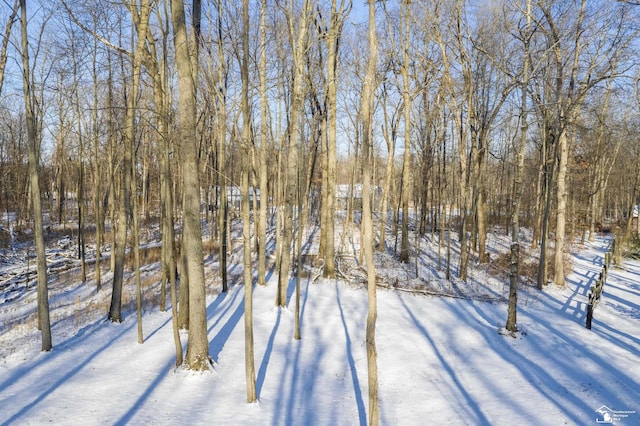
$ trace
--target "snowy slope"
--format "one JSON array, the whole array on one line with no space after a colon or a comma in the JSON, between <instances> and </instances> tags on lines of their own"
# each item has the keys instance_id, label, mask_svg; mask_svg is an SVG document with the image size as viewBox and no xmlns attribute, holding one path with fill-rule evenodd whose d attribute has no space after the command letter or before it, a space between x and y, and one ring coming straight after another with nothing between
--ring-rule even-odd
<instances>
[{"instance_id":1,"label":"snowy slope","mask_svg":"<svg viewBox=\"0 0 640 426\"><path fill-rule=\"evenodd\" d=\"M97 424L344 425L367 424L367 365L364 333L367 307L366 291L359 286L330 281L302 282L302 341L293 340L293 297L288 310L274 309L275 279L254 291L254 312L257 383L260 403L245 404L243 305L243 286L236 285L226 294L211 295L208 300L210 353L216 363L212 373L196 373L175 369L170 314L152 310L144 316L145 344L137 344L135 315L130 313L120 325L93 319L71 336L69 321L54 324L54 351L40 354L37 333L25 325L0 330L0 346L21 338L25 345L0 352L0 424ZM519 424L552 425L590 425L602 416L595 411L604 405L615 412L615 424L640 425L640 264L628 262L610 272L602 302L596 309L591 332L584 327L587 292L599 272L608 241L602 240L587 245L573 258L574 270L565 289L549 287L540 293L527 289L521 292L518 322L523 333L516 338L498 334L506 319L505 303L418 295L385 289L379 290L377 341L382 425L450 424L455 425L496 425ZM0 306L0 322L7 314L7 304Z\"/></svg>"}]
</instances>

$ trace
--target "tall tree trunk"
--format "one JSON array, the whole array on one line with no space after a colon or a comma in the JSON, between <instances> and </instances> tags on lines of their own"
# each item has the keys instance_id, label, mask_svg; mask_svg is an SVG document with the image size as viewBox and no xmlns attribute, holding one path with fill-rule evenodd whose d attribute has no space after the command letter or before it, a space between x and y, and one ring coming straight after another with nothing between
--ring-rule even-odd
<instances>
[{"instance_id":1,"label":"tall tree trunk","mask_svg":"<svg viewBox=\"0 0 640 426\"><path fill-rule=\"evenodd\" d=\"M362 155L363 169L363 182L362 199L363 203L362 224L363 235L362 240L367 273L368 297L368 309L366 331L366 338L368 373L369 413L369 425L374 426L379 425L378 381L377 360L377 352L375 338L375 333L377 314L376 276L373 252L373 230L370 193L371 193L371 168L370 151L372 143L372 120L374 95L376 88L376 80L375 75L377 59L377 45L375 15L375 0L368 0L369 16L369 57L362 95L362 105L363 151Z\"/></svg>"},{"instance_id":2,"label":"tall tree trunk","mask_svg":"<svg viewBox=\"0 0 640 426\"><path fill-rule=\"evenodd\" d=\"M102 216L101 202L100 198L101 194L101 178L102 176L99 158L99 133L98 110L99 106L98 89L97 58L97 39L94 42L94 53L92 58L93 78L93 109L92 113L93 131L93 153L94 157L93 180L93 202L95 229L95 260L94 271L96 286L96 291L101 291L101 248L104 229L104 224Z\"/></svg>"},{"instance_id":3,"label":"tall tree trunk","mask_svg":"<svg viewBox=\"0 0 640 426\"><path fill-rule=\"evenodd\" d=\"M534 216L531 247L533 250L537 249L541 239L541 234L543 211L544 189L545 151L546 144L545 139L545 132L543 131L541 135L541 149L539 165L536 180L536 188L534 204Z\"/></svg>"},{"instance_id":4,"label":"tall tree trunk","mask_svg":"<svg viewBox=\"0 0 640 426\"><path fill-rule=\"evenodd\" d=\"M540 290L546 285L548 277L547 261L548 251L549 224L551 209L551 204L553 189L554 172L556 167L555 162L557 143L550 143L550 137L545 129L546 136L542 136L545 142L543 161L545 162L544 168L543 185L543 203L541 211L541 229L540 258L538 270L537 287ZM555 149L551 154L552 148L553 144Z\"/></svg>"},{"instance_id":5,"label":"tall tree trunk","mask_svg":"<svg viewBox=\"0 0 640 426\"><path fill-rule=\"evenodd\" d=\"M266 238L267 220L268 194L268 172L267 163L268 145L267 147L268 134L267 111L268 113L267 84L267 57L266 34L266 24L267 0L261 0L260 25L260 93L261 117L259 162L259 190L260 194L259 213L259 224L257 232L259 244L258 251L258 285L266 285Z\"/></svg>"},{"instance_id":6,"label":"tall tree trunk","mask_svg":"<svg viewBox=\"0 0 640 426\"><path fill-rule=\"evenodd\" d=\"M293 234L293 212L297 188L297 177L298 151L297 142L300 130L300 121L304 100L304 58L306 47L308 43L308 29L310 24L312 7L309 0L305 0L300 13L299 24L297 30L295 29L293 3L287 12L287 18L289 30L289 36L292 44L293 76L292 101L289 116L289 125L287 135L287 178L284 214L282 221L282 232L283 236L282 243L281 265L276 300L276 305L285 308L290 268L290 261L292 253L291 245Z\"/></svg>"},{"instance_id":7,"label":"tall tree trunk","mask_svg":"<svg viewBox=\"0 0 640 426\"><path fill-rule=\"evenodd\" d=\"M36 125L36 114L33 103L33 95L31 85L31 74L29 60L26 0L20 0L21 16L21 51L23 70L23 88L26 116L28 147L28 154L30 189L32 200L34 224L34 243L36 248L37 264L37 282L38 322L42 337L41 351L50 351L52 347L51 329L49 312L46 259L39 175L39 137Z\"/></svg>"},{"instance_id":8,"label":"tall tree trunk","mask_svg":"<svg viewBox=\"0 0 640 426\"><path fill-rule=\"evenodd\" d=\"M133 233L134 247L134 264L136 288L136 301L137 321L138 343L142 344L144 340L142 324L142 291L141 284L140 261L139 225L139 219L137 189L137 181L135 171L136 164L135 159L135 153L133 145L130 149L134 150L132 154L133 161L132 162L132 188L133 195L132 200Z\"/></svg>"},{"instance_id":9,"label":"tall tree trunk","mask_svg":"<svg viewBox=\"0 0 640 426\"><path fill-rule=\"evenodd\" d=\"M402 48L402 63L401 70L403 85L403 93L402 91L404 114L404 149L402 175L402 185L401 194L402 216L401 232L402 234L399 260L404 263L409 263L409 200L412 194L411 175L411 111L412 107L409 78L409 44L410 38L409 31L410 27L409 22L409 2L403 2L401 12L401 26L404 25ZM363 162L367 160L363 156Z\"/></svg>"},{"instance_id":10,"label":"tall tree trunk","mask_svg":"<svg viewBox=\"0 0 640 426\"><path fill-rule=\"evenodd\" d=\"M135 136L137 100L140 82L140 76L145 46L145 42L150 12L150 4L146 1L141 4L139 15L138 37L136 49L133 58L131 91L128 95L126 113L125 145L122 166L121 190L120 195L121 204L118 209L118 218L117 233L115 241L115 263L111 303L109 313L109 319L113 322L122 322L121 310L122 302L122 294L125 257L125 250L127 241L128 221L131 216L131 193L133 162L132 152L135 141ZM137 5L133 1L130 5L132 16L137 10Z\"/></svg>"},{"instance_id":11,"label":"tall tree trunk","mask_svg":"<svg viewBox=\"0 0 640 426\"><path fill-rule=\"evenodd\" d=\"M84 180L84 140L82 124L82 112L80 106L80 102L78 76L77 50L73 37L71 43L73 67L74 100L77 119L78 155L78 180L76 186L76 198L78 218L77 226L78 228L77 242L78 246L78 258L81 264L81 279L84 284L86 280L85 241L84 224L84 190L83 186Z\"/></svg>"},{"instance_id":12,"label":"tall tree trunk","mask_svg":"<svg viewBox=\"0 0 640 426\"><path fill-rule=\"evenodd\" d=\"M226 106L227 77L226 62L223 47L222 8L223 2L219 1L217 6L218 14L217 30L218 34L218 57L219 61L218 82L218 118L218 162L219 202L219 215L218 213L220 275L222 282L222 292L228 292L227 258L229 237L229 218L227 184L228 179L226 164L227 115Z\"/></svg>"},{"instance_id":13,"label":"tall tree trunk","mask_svg":"<svg viewBox=\"0 0 640 426\"><path fill-rule=\"evenodd\" d=\"M379 224L380 228L380 233L378 250L381 252L386 252L386 231L388 212L389 199L394 171L395 148L396 130L396 125L395 114L389 119L386 104L387 106L386 98L381 103L383 110L384 119L383 124L383 137L385 140L387 148L387 159L386 168L383 191L381 203L381 219ZM386 90L383 90L386 96Z\"/></svg>"},{"instance_id":14,"label":"tall tree trunk","mask_svg":"<svg viewBox=\"0 0 640 426\"><path fill-rule=\"evenodd\" d=\"M182 330L188 330L189 328L190 306L189 308L190 302L189 291L190 287L189 272L187 262L187 256L185 248L184 221L183 223L183 232L180 237L180 257L179 261L180 271L180 285L178 291L178 327ZM182 203L184 207L184 194L183 192Z\"/></svg>"},{"instance_id":15,"label":"tall tree trunk","mask_svg":"<svg viewBox=\"0 0 640 426\"><path fill-rule=\"evenodd\" d=\"M242 0L242 7L243 26L242 35L242 57L241 66L242 96L241 103L243 122L242 142L244 158L242 168L242 204L244 284L244 312L245 334L245 372L247 387L247 403L257 402L255 363L254 356L252 289L253 285L251 261L251 243L249 181L251 146L250 142L251 132L251 120L249 106L249 23L248 0Z\"/></svg>"},{"instance_id":16,"label":"tall tree trunk","mask_svg":"<svg viewBox=\"0 0 640 426\"><path fill-rule=\"evenodd\" d=\"M170 164L171 148L169 140L169 124L168 69L167 54L168 56L169 14L167 2L163 2L164 10L159 16L163 17L158 19L162 28L161 55L158 60L153 60L159 56L156 54L155 43L149 42L151 53L151 63L154 67L153 91L156 110L156 118L158 125L158 132L160 139L160 184L161 192L160 197L161 207L163 260L162 264L163 290L168 282L170 290L172 318L172 327L176 356L176 368L183 363L183 355L178 323L178 300L176 288L176 267L174 221L173 216L173 199L171 169ZM164 310L165 295L163 291L163 298L161 302L161 309Z\"/></svg>"},{"instance_id":17,"label":"tall tree trunk","mask_svg":"<svg viewBox=\"0 0 640 426\"><path fill-rule=\"evenodd\" d=\"M196 99L197 53L199 23L197 19L200 15L200 0L194 0L192 13L193 17L191 39L188 39L183 0L171 0L172 19L179 94L177 115L180 138L181 157L183 168L183 189L184 197L183 214L184 218L183 245L187 259L187 271L189 278L189 336L187 346L186 362L189 369L196 370L206 370L210 369L209 344L207 336L206 311L206 300L203 259L202 236L200 221L200 191L196 126Z\"/></svg>"},{"instance_id":18,"label":"tall tree trunk","mask_svg":"<svg viewBox=\"0 0 640 426\"><path fill-rule=\"evenodd\" d=\"M554 283L559 286L564 286L564 242L566 233L565 229L566 219L567 187L566 183L568 156L568 138L566 130L562 130L558 139L558 149L559 153L558 160L557 193L557 207L556 218L555 241L554 270Z\"/></svg>"},{"instance_id":19,"label":"tall tree trunk","mask_svg":"<svg viewBox=\"0 0 640 426\"><path fill-rule=\"evenodd\" d=\"M110 261L109 270L115 273L116 255L116 230L115 226L116 208L116 153L116 122L113 101L114 96L113 83L113 76L111 56L111 51L107 50L108 85L107 102L107 117L108 160L109 180L109 187L107 200L109 208L109 217L111 240Z\"/></svg>"},{"instance_id":20,"label":"tall tree trunk","mask_svg":"<svg viewBox=\"0 0 640 426\"><path fill-rule=\"evenodd\" d=\"M558 149L559 149L558 163L557 208L555 238L554 283L563 287L565 283L564 270L564 249L566 214L567 190L567 175L569 143L568 134L568 126L576 116L575 108L568 112L562 101L558 103L560 108L558 119L559 123ZM567 100L577 103L581 102L573 97L576 87L577 73L581 51L581 39L586 6L586 0L582 0L577 22L575 33L573 58ZM559 47L555 45L556 62L558 67L562 66L560 58ZM556 90L560 91L562 87L560 82ZM559 68L557 76L563 76ZM561 100L559 92L557 99Z\"/></svg>"},{"instance_id":21,"label":"tall tree trunk","mask_svg":"<svg viewBox=\"0 0 640 426\"><path fill-rule=\"evenodd\" d=\"M529 55L530 35L531 13L531 0L527 0L526 5L526 25L524 33L524 51L523 70L521 92L521 135L520 144L517 154L517 167L514 185L514 197L511 217L512 237L510 257L509 298L506 329L511 332L517 332L517 295L519 276L520 254L519 231L519 217L522 194L522 188L524 173L524 157L526 146L528 129L527 114L527 94L529 79Z\"/></svg>"},{"instance_id":22,"label":"tall tree trunk","mask_svg":"<svg viewBox=\"0 0 640 426\"><path fill-rule=\"evenodd\" d=\"M326 175L326 187L323 187L324 196L322 205L323 215L322 230L324 234L325 241L323 257L325 262L324 269L324 276L330 278L335 277L335 204L337 177L336 137L337 127L337 103L336 99L337 87L338 46L345 17L348 12L345 8L345 2L342 0L338 9L337 0L332 0L331 7L330 27L327 37L327 83L328 103L327 107L328 119L328 127L326 157L326 170L322 173Z\"/></svg>"}]
</instances>

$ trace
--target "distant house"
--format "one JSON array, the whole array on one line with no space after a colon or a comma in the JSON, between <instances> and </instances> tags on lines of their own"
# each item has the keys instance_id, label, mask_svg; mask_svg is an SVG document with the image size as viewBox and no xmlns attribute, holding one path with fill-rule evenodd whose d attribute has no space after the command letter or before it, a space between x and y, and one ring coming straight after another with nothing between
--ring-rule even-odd
<instances>
[{"instance_id":1,"label":"distant house","mask_svg":"<svg viewBox=\"0 0 640 426\"><path fill-rule=\"evenodd\" d=\"M350 197L353 196L353 206L354 210L362 210L362 184L356 184L352 187L348 184L341 184L336 186L336 210L347 210L348 202ZM382 188L378 186L371 186L374 210L378 205L382 195Z\"/></svg>"},{"instance_id":2,"label":"distant house","mask_svg":"<svg viewBox=\"0 0 640 426\"><path fill-rule=\"evenodd\" d=\"M234 186L227 186L227 201L230 208L239 210L241 206L242 195L240 187ZM259 189L254 188L250 186L249 191L250 209L253 209L253 201L255 196L259 205L260 199L260 194ZM215 187L215 198L216 202L215 209L219 208L220 191L220 187Z\"/></svg>"}]
</instances>

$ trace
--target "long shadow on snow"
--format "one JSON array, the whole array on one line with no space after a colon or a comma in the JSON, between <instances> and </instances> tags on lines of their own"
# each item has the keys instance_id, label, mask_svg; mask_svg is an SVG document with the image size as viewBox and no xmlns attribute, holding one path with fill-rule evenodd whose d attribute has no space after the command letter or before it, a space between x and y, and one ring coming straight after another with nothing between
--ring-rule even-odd
<instances>
[{"instance_id":1,"label":"long shadow on snow","mask_svg":"<svg viewBox=\"0 0 640 426\"><path fill-rule=\"evenodd\" d=\"M214 362L218 362L218 358L220 353L223 349L231 334L238 324L244 313L244 298L242 297L236 308L227 319L226 321L210 342L209 347L209 353ZM210 333L232 308L243 286L235 286L233 290L234 294L218 317L209 328L208 331ZM227 296L222 292L214 301L207 310L207 316L216 314L217 308Z\"/></svg>"},{"instance_id":2,"label":"long shadow on snow","mask_svg":"<svg viewBox=\"0 0 640 426\"><path fill-rule=\"evenodd\" d=\"M588 300L588 293L591 286L595 284L598 274L594 271L587 271L582 274L575 272L565 278L567 288L573 287L572 293L564 302L548 292L539 290L536 294L543 297L537 299L554 311L563 313L566 318L576 322L583 321L586 316L586 307ZM573 276L581 277L585 279L576 279ZM578 301L578 296L583 299Z\"/></svg>"},{"instance_id":3,"label":"long shadow on snow","mask_svg":"<svg viewBox=\"0 0 640 426\"><path fill-rule=\"evenodd\" d=\"M603 246L596 246L592 248L599 253L594 256L588 257L583 252L579 252L573 255L576 259L584 261L586 265L580 267L579 270L586 269L584 272L575 271L565 279L567 287L574 286L572 294L563 302L547 292L539 292L538 294L544 296L543 303L547 304L551 309L556 310L556 306L560 306L559 311L565 314L566 318L576 321L584 321L586 314L586 308L588 301L588 294L591 286L594 285L604 263L604 254L608 249L608 245ZM610 269L609 274L609 281L614 273ZM581 296L581 300L576 300L577 296ZM605 283L605 294L607 285Z\"/></svg>"},{"instance_id":4,"label":"long shadow on snow","mask_svg":"<svg viewBox=\"0 0 640 426\"><path fill-rule=\"evenodd\" d=\"M145 391L140 396L133 406L116 422L113 424L118 425L123 425L130 422L137 411L142 408L145 402L156 388L157 386L166 376L162 374L158 374L154 380L149 385ZM147 336L145 337L144 342L146 342L154 335L172 321L172 318L170 317ZM175 362L175 357L171 356L162 371L168 371Z\"/></svg>"},{"instance_id":5,"label":"long shadow on snow","mask_svg":"<svg viewBox=\"0 0 640 426\"><path fill-rule=\"evenodd\" d=\"M256 391L258 399L260 399L262 388L266 375L267 370L273 349L274 342L277 332L279 328L282 314L280 309L278 311L276 320L269 338L267 344L264 355L257 373L256 382Z\"/></svg>"},{"instance_id":6,"label":"long shadow on snow","mask_svg":"<svg viewBox=\"0 0 640 426\"><path fill-rule=\"evenodd\" d=\"M294 360L292 376L294 385L290 387L289 404L287 410L287 424L299 424L312 426L319 423L319 416L324 418L326 415L326 424L334 425L339 424L344 424L345 420L340 417L341 411L332 406L327 407L313 406L308 402L314 400L314 391L318 383L316 372L322 370L322 360L325 356L326 349L324 343L321 350L314 350L315 358L305 367L309 369L304 372L311 371L310 375L300 376L300 353L303 342L299 341ZM298 406L304 409L303 421L300 423L295 420L294 403L296 395L298 398ZM324 324L313 325L317 335L312 338L316 343L321 342L322 336L319 330L324 328ZM307 282L304 300L301 311L301 317L303 317L307 299L308 290L310 282L310 277ZM297 389L302 386L301 392ZM321 408L326 411L320 412ZM305 331L305 336L309 335Z\"/></svg>"},{"instance_id":7,"label":"long shadow on snow","mask_svg":"<svg viewBox=\"0 0 640 426\"><path fill-rule=\"evenodd\" d=\"M496 324L503 319L492 318L483 310L479 307L491 307L496 305L489 302L452 300L444 301L452 311L456 313L456 318L464 318L467 324L475 324L473 332L480 335L490 348L496 348L496 344L503 345L505 341L498 335ZM511 391L510 387L500 391L497 387L494 391L496 400L504 401L508 401L508 406L513 412L522 413L533 411L529 414L530 418L537 418L539 414L536 409L512 399ZM454 347L454 353L459 354L465 354L469 353L469 346L452 338L450 345ZM490 375L484 374L484 383L491 383L494 378ZM469 312L469 309L462 310L461 307L466 307L470 306L476 311L475 315ZM485 371L481 367L474 370L479 374ZM486 361L479 360L480 365ZM489 310L495 313L494 309ZM479 323L478 319L482 319Z\"/></svg>"},{"instance_id":8,"label":"long shadow on snow","mask_svg":"<svg viewBox=\"0 0 640 426\"><path fill-rule=\"evenodd\" d=\"M213 330L232 307L236 298L238 297L238 292L239 286L234 286L229 288L227 292L222 292L218 294L216 298L207 308L206 317L207 315L207 321L210 321L217 313L218 315L219 306L229 297L229 293L232 291L233 295L216 319L208 328L208 334Z\"/></svg>"},{"instance_id":9,"label":"long shadow on snow","mask_svg":"<svg viewBox=\"0 0 640 426\"><path fill-rule=\"evenodd\" d=\"M308 253L308 252L311 247L312 246L314 237L317 232L319 228L320 227L314 227L308 236L303 246L302 247L302 253Z\"/></svg>"},{"instance_id":10,"label":"long shadow on snow","mask_svg":"<svg viewBox=\"0 0 640 426\"><path fill-rule=\"evenodd\" d=\"M78 373L94 359L133 327L137 323L131 320L128 325L120 324L122 328L114 337L101 346L95 351L87 356L87 358L76 364L62 377L53 383L43 392L30 402L23 406L20 410L5 421L0 424L2 426L8 425L19 420L19 418L35 407L47 397L52 392ZM61 345L53 352L47 355L46 359L39 366L47 365L47 361L51 361L65 353L64 348L74 346L87 336L91 334L86 331L93 329L98 322L102 323L105 320L101 320L93 324L82 329L78 334ZM14 380L18 377L23 380L36 370L30 362L29 366L25 366L19 369L0 385L0 389L7 389L11 384L15 384ZM0 401L0 406L3 406L2 401ZM34 360L33 362L39 361L43 360Z\"/></svg>"},{"instance_id":11,"label":"long shadow on snow","mask_svg":"<svg viewBox=\"0 0 640 426\"><path fill-rule=\"evenodd\" d=\"M345 335L346 345L346 350L349 367L357 405L359 422L361 426L365 426L367 423L367 417L360 384L358 379L357 370L353 356L352 348L352 344L345 318L344 312L342 306L340 296L340 289L339 285L335 285L337 302Z\"/></svg>"},{"instance_id":12,"label":"long shadow on snow","mask_svg":"<svg viewBox=\"0 0 640 426\"><path fill-rule=\"evenodd\" d=\"M51 352L40 354L39 358L45 359L31 360L29 364L26 364L16 369L2 382L0 382L0 389L6 390L20 379L24 379L27 374L34 373L37 369L45 366L47 362L51 361L65 353L65 349L79 344L83 340L90 336L92 332L99 329L107 324L111 324L106 321L104 317L82 328L73 336L59 344L56 344ZM131 328L130 324L123 332ZM2 406L2 400L0 400L0 406ZM35 367L31 364L32 362Z\"/></svg>"},{"instance_id":13,"label":"long shadow on snow","mask_svg":"<svg viewBox=\"0 0 640 426\"><path fill-rule=\"evenodd\" d=\"M623 264L615 267L617 269L612 269L612 271L614 271L619 268L620 271L625 271L623 272L627 275L632 275L636 276L636 282L640 280L640 271L637 271L625 266L623 261ZM628 287L635 289L636 290L640 290L640 286L637 284L632 284Z\"/></svg>"},{"instance_id":14,"label":"long shadow on snow","mask_svg":"<svg viewBox=\"0 0 640 426\"><path fill-rule=\"evenodd\" d=\"M544 297L538 299L550 309L563 313L568 320L583 324L585 320L588 300L588 293L591 285L595 283L597 273L590 271L582 275L591 278L587 281L571 279L571 275L566 279L567 285L574 286L573 292L564 303L550 293L544 291L537 293ZM616 310L616 304L626 307L624 314L630 314L634 319L633 312L640 312L640 306L626 300L608 290L613 289L617 291L627 291L633 294L634 293L612 282L616 279L621 280L621 278L611 271L608 276L609 283L605 284L603 292L603 299L600 303L607 302L612 309ZM621 341L616 334L627 338L636 344L639 340L634 338L623 332L616 330L606 325L598 319L597 308L594 312L593 325L594 328L603 327L607 328L611 333L601 332L599 333L611 343L636 353L637 349ZM577 295L583 296L583 301L579 300L575 301L575 306L570 306ZM568 311L572 309L571 313Z\"/></svg>"},{"instance_id":15,"label":"long shadow on snow","mask_svg":"<svg viewBox=\"0 0 640 426\"><path fill-rule=\"evenodd\" d=\"M621 348L631 353L640 353L640 339L629 334L613 328L609 325L594 318L593 320L591 332L598 334ZM623 339L628 340L630 343L623 341Z\"/></svg>"},{"instance_id":16,"label":"long shadow on snow","mask_svg":"<svg viewBox=\"0 0 640 426\"><path fill-rule=\"evenodd\" d=\"M505 337L497 342L503 349L494 351L507 362L514 366L523 377L543 395L546 399L557 407L576 424L584 423L585 418L579 418L575 413L590 413L596 408L587 405L584 400L575 395L569 393L565 387L551 374L545 368L536 364L504 341ZM584 365L572 358L566 349L561 351L556 350L552 347L547 348L543 347L546 340L539 345L541 358L550 360L551 365L562 366L563 376L569 380L573 377L580 377L584 375L583 369ZM497 327L493 326L496 319L491 317L480 307L485 304L473 304L463 306L473 308L476 314L485 321L484 325L475 328L493 348L496 343ZM530 317L530 321L535 321L549 329L548 334L563 340L561 345L564 349L568 345L579 353L584 349L551 325L540 316L536 317ZM464 310L460 306L453 308L460 313L460 317L466 316L469 322L474 320L473 314L468 312L468 308ZM591 352L591 359L598 359L595 363L602 366L604 361ZM530 315L526 312L519 312L520 319ZM563 405L561 401L566 401L572 404L571 408ZM534 419L538 414L534 406L532 414ZM530 334L525 338L530 339L536 338ZM555 354L561 355L556 357Z\"/></svg>"},{"instance_id":17,"label":"long shadow on snow","mask_svg":"<svg viewBox=\"0 0 640 426\"><path fill-rule=\"evenodd\" d=\"M159 331L163 328L170 322L172 321L172 318L170 317L166 320L150 333L146 336L144 338L143 343L146 342Z\"/></svg>"},{"instance_id":18,"label":"long shadow on snow","mask_svg":"<svg viewBox=\"0 0 640 426\"><path fill-rule=\"evenodd\" d=\"M613 288L622 292L627 293L631 296L640 298L640 286L632 282L630 282L626 279L620 276L615 274L614 272L610 272L608 276L608 283L605 283L604 290L603 290L606 294L608 286ZM617 282L619 285L612 285L612 282ZM624 284L624 287L619 286Z\"/></svg>"},{"instance_id":19,"label":"long shadow on snow","mask_svg":"<svg viewBox=\"0 0 640 426\"><path fill-rule=\"evenodd\" d=\"M577 343L559 327L553 326L552 322L543 315L533 315L526 310L519 310L520 319L526 318L531 322L543 327L547 330L544 334L552 337L558 341L552 346L543 346L550 341L540 334L539 348L543 359L547 359L550 365L559 366L564 378L571 380L575 377L584 377L586 368L584 358L589 360L595 368L608 371L610 376L616 378L615 383L599 376L590 375L590 381L599 383L601 389L608 393L601 398L609 398L606 402L612 406L628 406L628 402L623 401L618 397L626 394L619 385L622 384L627 389L626 396L637 394L637 383L628 377L625 373L610 365L607 359L598 354L595 350L603 350L601 346L594 348ZM540 366L535 364L508 345L508 349L498 352L507 361L513 365L532 383L543 383L547 388L537 387L552 403L559 407L578 424L583 424L586 418L579 418L575 413L592 413L595 407L586 405L585 401L574 395L570 395L557 379ZM558 403L559 398L571 402L574 406L571 413ZM490 324L491 320L476 304L472 304L477 314ZM494 331L491 327L484 327L482 331L488 341ZM581 355L584 359L574 359L573 354ZM535 339L534 335L530 334L525 339ZM620 343L608 337L615 345ZM519 321L522 325L525 321Z\"/></svg>"},{"instance_id":20,"label":"long shadow on snow","mask_svg":"<svg viewBox=\"0 0 640 426\"><path fill-rule=\"evenodd\" d=\"M582 275L580 275L586 279L574 280L569 275L566 279L566 286L574 286L573 290L570 296L563 302L547 292L538 292L538 294L543 295L549 304L560 305L559 312L563 313L569 319L576 321L583 321L586 315L586 306L588 299L588 293L591 286L596 284L597 274L591 270Z\"/></svg>"},{"instance_id":21,"label":"long shadow on snow","mask_svg":"<svg viewBox=\"0 0 640 426\"><path fill-rule=\"evenodd\" d=\"M294 295L296 287L296 277L296 275L289 276L286 298L286 304L288 307L291 302L293 294Z\"/></svg>"},{"instance_id":22,"label":"long shadow on snow","mask_svg":"<svg viewBox=\"0 0 640 426\"><path fill-rule=\"evenodd\" d=\"M440 350L438 343L430 335L426 328L418 319L411 310L402 297L398 297L401 302L413 324L416 328L427 339L439 361L451 378L460 396L464 398L465 404L460 404L460 408L467 407L471 412L468 417L474 424L483 425L491 424L482 411L480 407L460 381L454 368L448 363L446 358Z\"/></svg>"},{"instance_id":23,"label":"long shadow on snow","mask_svg":"<svg viewBox=\"0 0 640 426\"><path fill-rule=\"evenodd\" d=\"M282 415L281 411L285 404L284 400L275 404L275 410L272 421L272 425L287 425L299 422L293 421L293 411L297 401L306 401L305 407L314 412L310 404L313 400L310 393L301 395L297 391L300 380L300 356L303 340L297 341L293 339L288 340L286 349L283 348L286 360L279 383L283 386L287 383L287 377L288 367L292 368L289 393L286 403L287 411L283 419L280 418ZM281 310L278 310L278 318L271 335L269 341L258 375L258 379L261 389L265 381L268 364L272 354L275 336L280 324ZM304 338L304 333L302 333L304 321L303 320L307 302L310 279L307 280L304 290L301 287L301 297L300 318L301 338ZM289 281L289 294L295 289L295 279ZM323 351L316 351L316 359L319 360L323 355ZM298 424L313 424L313 417L310 422L306 419ZM277 394L282 397L284 394L285 389L281 388ZM295 353L291 359L293 344L296 344ZM313 363L312 365L319 365L319 363ZM308 391L307 387L302 391ZM304 383L306 383L302 377Z\"/></svg>"},{"instance_id":24,"label":"long shadow on snow","mask_svg":"<svg viewBox=\"0 0 640 426\"><path fill-rule=\"evenodd\" d=\"M608 275L607 283L605 283L603 291L606 293L608 287L612 287L617 290L629 294L629 296L640 298L640 287L636 281L630 280L627 275L629 271L625 269L625 270L615 267L609 270ZM622 273L624 270L624 276Z\"/></svg>"},{"instance_id":25,"label":"long shadow on snow","mask_svg":"<svg viewBox=\"0 0 640 426\"><path fill-rule=\"evenodd\" d=\"M285 359L281 377L279 381L280 386L279 391L275 394L282 399L275 402L275 409L272 420L272 425L289 425L299 422L294 419L293 413L296 402L303 401L307 401L308 405L306 408L314 411L312 407L313 398L303 399L309 396L307 392L308 389L298 390L299 378L299 362L302 342L290 339L283 350ZM320 350L316 352L316 359L318 360L323 356L324 350ZM288 382L290 385L288 395L285 393L287 389L285 387ZM282 411L286 407L286 412L283 419L283 415ZM298 424L303 425L307 423L303 421ZM287 378L291 369L290 377ZM287 398L285 407L285 402L284 398ZM303 383L308 384L305 380Z\"/></svg>"},{"instance_id":26,"label":"long shadow on snow","mask_svg":"<svg viewBox=\"0 0 640 426\"><path fill-rule=\"evenodd\" d=\"M611 305L619 305L624 309L618 309L614 306L611 306L617 310L622 310L626 312L631 317L635 319L640 319L640 306L634 303L633 303L617 294L613 294L610 290L613 289L618 292L626 292L625 289L617 285L612 283L604 285L602 298L606 301Z\"/></svg>"},{"instance_id":27,"label":"long shadow on snow","mask_svg":"<svg viewBox=\"0 0 640 426\"><path fill-rule=\"evenodd\" d=\"M601 255L599 254L589 258L584 254L579 252L572 255L577 259L585 262L590 263L597 267L602 267L604 264L604 253L607 248L595 247L593 249L603 254Z\"/></svg>"},{"instance_id":28,"label":"long shadow on snow","mask_svg":"<svg viewBox=\"0 0 640 426\"><path fill-rule=\"evenodd\" d=\"M310 390L307 382L300 374L300 358L303 342L302 340L291 340L296 345L295 354L292 365L292 375L291 386L289 392L286 417L288 425L294 423L294 401L299 392L298 387L301 382L304 386L302 391L304 396L298 401L309 401L313 400L311 391L305 396L306 391ZM302 331L302 320L307 299L310 280L307 278L304 294L301 305L300 320L300 327L301 339L303 338ZM315 409L306 410L304 418L303 424L308 425L314 424L314 417ZM320 365L320 361L321 354L318 354L318 362L311 365L318 367ZM316 382L311 381L312 385Z\"/></svg>"},{"instance_id":29,"label":"long shadow on snow","mask_svg":"<svg viewBox=\"0 0 640 426\"><path fill-rule=\"evenodd\" d=\"M593 365L602 370L607 370L611 377L615 378L617 382L608 381L601 377L597 376L591 376L591 380L599 383L602 389L606 389L609 397L615 398L619 403L609 400L608 402L614 406L628 406L619 397L630 396L631 392L624 392L619 385L622 384L630 391L635 390L636 398L640 397L638 390L638 383L631 379L626 373L611 365L608 359L600 354L606 354L606 349L599 345L595 347L586 346L578 344L569 336L568 336L558 327L553 326L549 320L537 316L535 317L530 317L530 321L536 321L541 325L548 329L550 335L556 336L562 339L562 347L568 347L591 361ZM566 371L575 370L577 375L584 375L584 365L567 356L566 351L548 351L544 353L548 357L552 357L552 361L557 365L564 365ZM607 338L611 344L620 346L620 342L609 335ZM582 400L577 401L581 403L581 407L586 408ZM592 411L596 408L594 407L587 407ZM585 333L590 331L585 329ZM556 352L558 356L553 356Z\"/></svg>"},{"instance_id":30,"label":"long shadow on snow","mask_svg":"<svg viewBox=\"0 0 640 426\"><path fill-rule=\"evenodd\" d=\"M142 408L153 392L162 381L167 378L165 374L161 373L156 375L156 378L150 383L142 394L138 398L128 411L119 418L113 425L125 425L132 421L133 417L137 412L138 410ZM175 357L169 357L169 360L161 371L164 372L169 371L175 363Z\"/></svg>"}]
</instances>

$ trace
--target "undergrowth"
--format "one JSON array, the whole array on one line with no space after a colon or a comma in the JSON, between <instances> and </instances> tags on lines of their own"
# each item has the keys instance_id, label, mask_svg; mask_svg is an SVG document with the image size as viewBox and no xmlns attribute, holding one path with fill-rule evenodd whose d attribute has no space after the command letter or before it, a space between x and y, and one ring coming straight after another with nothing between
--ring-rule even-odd
<instances>
[{"instance_id":1,"label":"undergrowth","mask_svg":"<svg viewBox=\"0 0 640 426\"><path fill-rule=\"evenodd\" d=\"M623 255L625 258L636 259L636 260L640 259L640 235L634 233L628 240L624 248Z\"/></svg>"}]
</instances>

